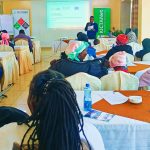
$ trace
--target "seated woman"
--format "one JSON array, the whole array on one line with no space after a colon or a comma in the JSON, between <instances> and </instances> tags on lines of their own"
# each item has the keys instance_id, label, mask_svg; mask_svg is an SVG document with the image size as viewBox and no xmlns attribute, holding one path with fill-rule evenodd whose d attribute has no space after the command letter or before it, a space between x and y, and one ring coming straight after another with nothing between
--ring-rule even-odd
<instances>
[{"instance_id":1,"label":"seated woman","mask_svg":"<svg viewBox=\"0 0 150 150\"><path fill-rule=\"evenodd\" d=\"M13 48L14 51L14 44L12 44L9 40L9 35L6 30L4 30L1 35L2 42L1 40L1 45L7 45Z\"/></svg>"},{"instance_id":2,"label":"seated woman","mask_svg":"<svg viewBox=\"0 0 150 150\"><path fill-rule=\"evenodd\" d=\"M96 57L96 51L99 51L100 47L100 40L99 39L95 39L93 42L93 46L90 45L87 50L87 54L88 54L90 58L91 56L94 60Z\"/></svg>"},{"instance_id":3,"label":"seated woman","mask_svg":"<svg viewBox=\"0 0 150 150\"><path fill-rule=\"evenodd\" d=\"M148 53L150 53L150 38L146 38L142 41L143 49L144 50L141 50L135 53L135 55L136 57L141 59L142 60L144 55Z\"/></svg>"},{"instance_id":4,"label":"seated woman","mask_svg":"<svg viewBox=\"0 0 150 150\"><path fill-rule=\"evenodd\" d=\"M65 77L67 77L79 72L84 72L97 77L99 78L109 73L108 72L107 68L104 65L104 59L100 58L92 60L87 61L83 61L85 58L87 53L86 50L88 46L88 43L80 41L75 41L71 43L70 44L63 55L63 59L56 60L51 62L50 70L51 69L55 70L57 71L63 74L64 74Z\"/></svg>"},{"instance_id":5,"label":"seated woman","mask_svg":"<svg viewBox=\"0 0 150 150\"><path fill-rule=\"evenodd\" d=\"M128 40L129 38L127 45L131 46L132 48L133 54L134 56L136 52L142 49L143 49L142 45L138 43L136 35L132 30L131 28L126 29L129 30L127 32Z\"/></svg>"},{"instance_id":6,"label":"seated woman","mask_svg":"<svg viewBox=\"0 0 150 150\"><path fill-rule=\"evenodd\" d=\"M9 135L9 139L4 141L8 143L7 147L11 144L7 142L12 139L18 143L14 143L13 150L56 150L100 150L98 149L104 150L104 147L101 136L95 127L90 124L84 124L82 114L80 110L76 99L76 95L70 84L65 80L64 81L63 75L51 70L48 71L44 71L36 75L33 79L30 85L30 89L29 93L28 102L29 107L31 110L32 114L27 121L23 122L29 124L29 126L22 125L18 126L12 125L11 129L7 126L0 130L0 138L4 137L4 129ZM90 136L93 136L93 131L98 141L94 141L94 138L90 140ZM19 138L12 134L15 130Z\"/></svg>"},{"instance_id":7,"label":"seated woman","mask_svg":"<svg viewBox=\"0 0 150 150\"><path fill-rule=\"evenodd\" d=\"M127 59L126 52L124 51L120 51L122 52L118 52L112 55L109 60L110 64L110 67L114 69L116 71L121 71L128 72L127 63Z\"/></svg>"},{"instance_id":8,"label":"seated woman","mask_svg":"<svg viewBox=\"0 0 150 150\"><path fill-rule=\"evenodd\" d=\"M121 34L119 35L118 35L116 39L116 43L117 45L111 48L108 52L105 57L105 59L109 60L110 57L117 52L121 51L125 51L125 52L130 54L133 55L133 52L131 46L127 45L128 39L128 38L125 34Z\"/></svg>"},{"instance_id":9,"label":"seated woman","mask_svg":"<svg viewBox=\"0 0 150 150\"><path fill-rule=\"evenodd\" d=\"M130 27L128 30L128 32L126 32L126 34L128 38L128 43L135 42L137 43L137 39L136 35Z\"/></svg>"}]
</instances>

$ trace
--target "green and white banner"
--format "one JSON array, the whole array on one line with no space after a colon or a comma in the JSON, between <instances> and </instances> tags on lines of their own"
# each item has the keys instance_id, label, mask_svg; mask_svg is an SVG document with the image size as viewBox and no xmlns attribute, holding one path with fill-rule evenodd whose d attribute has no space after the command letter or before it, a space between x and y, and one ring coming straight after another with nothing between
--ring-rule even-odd
<instances>
[{"instance_id":1,"label":"green and white banner","mask_svg":"<svg viewBox=\"0 0 150 150\"><path fill-rule=\"evenodd\" d=\"M108 35L109 31L111 27L111 9L109 8L94 8L94 20L98 25L98 31L97 36Z\"/></svg>"}]
</instances>

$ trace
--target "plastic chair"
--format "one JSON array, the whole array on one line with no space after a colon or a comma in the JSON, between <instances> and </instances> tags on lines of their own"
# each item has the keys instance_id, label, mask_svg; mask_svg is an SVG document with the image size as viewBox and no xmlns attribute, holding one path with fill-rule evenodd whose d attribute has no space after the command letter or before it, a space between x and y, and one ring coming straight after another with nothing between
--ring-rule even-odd
<instances>
[{"instance_id":1,"label":"plastic chair","mask_svg":"<svg viewBox=\"0 0 150 150\"><path fill-rule=\"evenodd\" d=\"M70 82L70 83L72 86L74 90L79 90L79 91L84 89L86 83L90 83L90 85L92 89L92 90L97 91L101 90L101 82L99 78L92 76L86 73L81 72L79 73L78 73L66 78L67 81Z\"/></svg>"},{"instance_id":2,"label":"plastic chair","mask_svg":"<svg viewBox=\"0 0 150 150\"><path fill-rule=\"evenodd\" d=\"M143 56L142 62L143 61L150 61L150 52L146 54Z\"/></svg>"},{"instance_id":3,"label":"plastic chair","mask_svg":"<svg viewBox=\"0 0 150 150\"><path fill-rule=\"evenodd\" d=\"M102 84L102 90L107 90L105 91L110 90L138 90L139 84L139 79L135 76L128 73L126 73L122 71L116 71L116 72L109 74L105 76L104 76L100 79Z\"/></svg>"},{"instance_id":4,"label":"plastic chair","mask_svg":"<svg viewBox=\"0 0 150 150\"><path fill-rule=\"evenodd\" d=\"M140 74L139 79L139 85L140 89L146 90L150 90L150 68L148 69L146 69L142 71L137 72L136 75Z\"/></svg>"},{"instance_id":5,"label":"plastic chair","mask_svg":"<svg viewBox=\"0 0 150 150\"><path fill-rule=\"evenodd\" d=\"M93 124L89 123L89 121L85 121L83 128L86 136L88 140L92 150L105 150L104 145L104 143L101 135L99 131ZM83 143L87 144L83 135L81 131L80 135L82 143ZM88 150L88 148L86 149L85 147L85 150Z\"/></svg>"},{"instance_id":6,"label":"plastic chair","mask_svg":"<svg viewBox=\"0 0 150 150\"><path fill-rule=\"evenodd\" d=\"M128 53L126 53L127 55L127 60L130 62L134 62L134 56Z\"/></svg>"},{"instance_id":7,"label":"plastic chair","mask_svg":"<svg viewBox=\"0 0 150 150\"><path fill-rule=\"evenodd\" d=\"M16 38L15 41L15 45L18 46L27 46L28 44L28 40L24 38Z\"/></svg>"},{"instance_id":8,"label":"plastic chair","mask_svg":"<svg viewBox=\"0 0 150 150\"><path fill-rule=\"evenodd\" d=\"M24 38L16 38L15 41L15 45L18 46L28 46L29 48L28 40ZM32 60L32 64L34 64L34 59L32 51L31 53L29 49L31 60Z\"/></svg>"}]
</instances>

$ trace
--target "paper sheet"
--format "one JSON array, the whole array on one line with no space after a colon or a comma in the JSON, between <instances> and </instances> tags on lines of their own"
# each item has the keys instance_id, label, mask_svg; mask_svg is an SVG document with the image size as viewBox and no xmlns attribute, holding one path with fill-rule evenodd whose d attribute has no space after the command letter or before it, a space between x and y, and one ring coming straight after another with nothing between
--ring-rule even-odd
<instances>
[{"instance_id":1,"label":"paper sheet","mask_svg":"<svg viewBox=\"0 0 150 150\"><path fill-rule=\"evenodd\" d=\"M92 119L96 119L102 121L108 122L116 115L111 114L96 110L92 109L92 110L85 114L84 117L88 117Z\"/></svg>"},{"instance_id":2,"label":"paper sheet","mask_svg":"<svg viewBox=\"0 0 150 150\"><path fill-rule=\"evenodd\" d=\"M127 66L136 66L136 64L131 63L133 62L129 62L128 61Z\"/></svg>"},{"instance_id":3,"label":"paper sheet","mask_svg":"<svg viewBox=\"0 0 150 150\"><path fill-rule=\"evenodd\" d=\"M94 29L94 28L93 24L92 26L88 26L88 31Z\"/></svg>"},{"instance_id":4,"label":"paper sheet","mask_svg":"<svg viewBox=\"0 0 150 150\"><path fill-rule=\"evenodd\" d=\"M122 94L118 92L107 91L105 92L101 92L100 95L102 97L109 103L112 105L121 104L125 103L128 99L128 97L127 97Z\"/></svg>"}]
</instances>

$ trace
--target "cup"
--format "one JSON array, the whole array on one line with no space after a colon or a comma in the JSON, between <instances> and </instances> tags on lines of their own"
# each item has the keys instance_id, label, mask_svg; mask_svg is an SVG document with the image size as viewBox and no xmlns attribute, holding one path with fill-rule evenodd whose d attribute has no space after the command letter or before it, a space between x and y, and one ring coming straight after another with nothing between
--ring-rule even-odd
<instances>
[{"instance_id":1,"label":"cup","mask_svg":"<svg viewBox=\"0 0 150 150\"><path fill-rule=\"evenodd\" d=\"M132 103L137 104L142 103L142 97L140 96L129 96L129 101Z\"/></svg>"}]
</instances>

